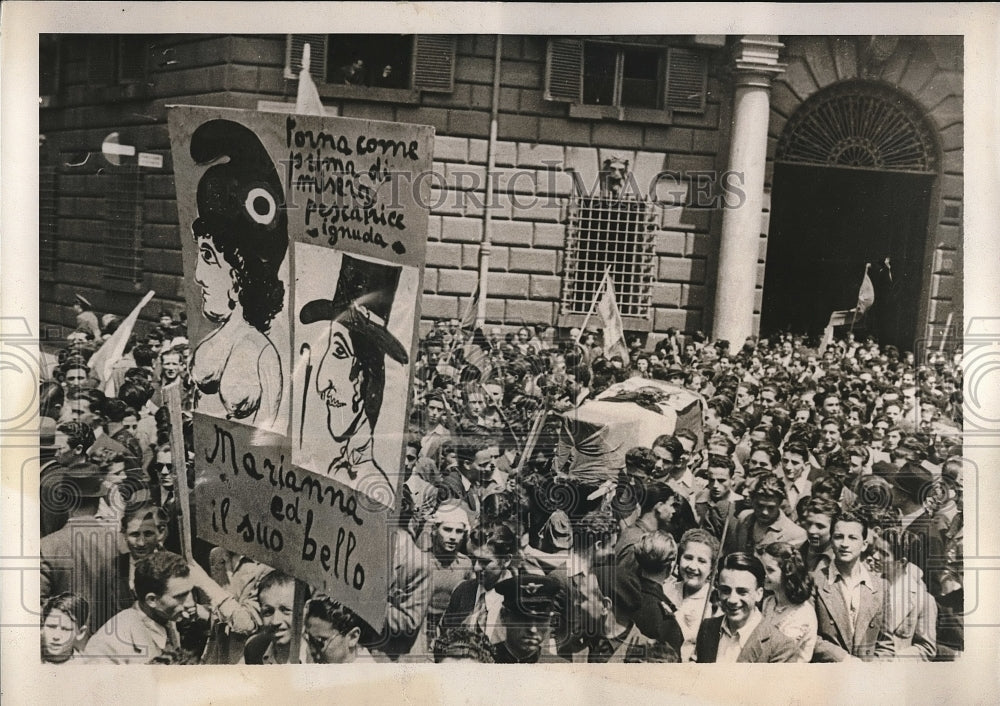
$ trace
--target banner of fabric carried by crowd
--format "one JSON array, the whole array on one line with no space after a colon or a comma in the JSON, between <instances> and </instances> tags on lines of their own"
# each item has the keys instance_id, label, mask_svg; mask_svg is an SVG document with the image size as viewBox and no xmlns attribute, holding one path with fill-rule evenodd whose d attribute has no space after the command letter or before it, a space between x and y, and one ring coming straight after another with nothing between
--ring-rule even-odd
<instances>
[{"instance_id":1,"label":"banner of fabric carried by crowd","mask_svg":"<svg viewBox=\"0 0 1000 706\"><path fill-rule=\"evenodd\" d=\"M285 571L347 605L373 626L382 624L389 569L388 519L397 505L410 380L417 335L428 222L429 180L433 143L432 127L342 118L264 113L173 105L168 114L181 229L194 385L195 536Z\"/></svg>"}]
</instances>

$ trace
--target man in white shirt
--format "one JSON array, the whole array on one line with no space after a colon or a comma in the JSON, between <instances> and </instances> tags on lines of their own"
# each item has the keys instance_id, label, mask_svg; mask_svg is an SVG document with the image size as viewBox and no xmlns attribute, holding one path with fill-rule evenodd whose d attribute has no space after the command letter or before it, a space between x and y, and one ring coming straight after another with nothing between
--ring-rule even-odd
<instances>
[{"instance_id":1,"label":"man in white shirt","mask_svg":"<svg viewBox=\"0 0 1000 706\"><path fill-rule=\"evenodd\" d=\"M112 617L111 622L100 628L87 644L85 654L95 662L119 664L145 664L170 648L177 649L181 645L176 621L195 617L196 607L193 592L195 584L189 567L182 557L167 551L159 551L137 562L134 579L136 602L129 608Z\"/></svg>"},{"instance_id":2,"label":"man in white shirt","mask_svg":"<svg viewBox=\"0 0 1000 706\"><path fill-rule=\"evenodd\" d=\"M786 662L794 661L796 653L795 641L780 632L772 623L764 621L757 605L762 601L765 570L761 560L739 551L726 556L720 568L717 584L723 615L703 620L699 630L696 646L696 661L703 663L733 663Z\"/></svg>"}]
</instances>

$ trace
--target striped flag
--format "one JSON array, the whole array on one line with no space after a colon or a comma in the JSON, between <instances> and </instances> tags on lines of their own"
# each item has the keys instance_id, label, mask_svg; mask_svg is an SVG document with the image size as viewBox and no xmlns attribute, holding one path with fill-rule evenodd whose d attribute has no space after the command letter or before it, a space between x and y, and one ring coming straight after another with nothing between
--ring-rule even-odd
<instances>
[{"instance_id":1,"label":"striped flag","mask_svg":"<svg viewBox=\"0 0 1000 706\"><path fill-rule=\"evenodd\" d=\"M480 294L480 283L477 279L476 287L467 304L460 321L460 328L463 330L470 330L475 328L478 310Z\"/></svg>"},{"instance_id":2,"label":"striped flag","mask_svg":"<svg viewBox=\"0 0 1000 706\"><path fill-rule=\"evenodd\" d=\"M608 358L618 354L624 362L629 360L628 350L619 308L617 302L612 279L609 272L605 272L601 287L603 291L599 296L596 309L604 325L603 337L604 341L604 355Z\"/></svg>"}]
</instances>

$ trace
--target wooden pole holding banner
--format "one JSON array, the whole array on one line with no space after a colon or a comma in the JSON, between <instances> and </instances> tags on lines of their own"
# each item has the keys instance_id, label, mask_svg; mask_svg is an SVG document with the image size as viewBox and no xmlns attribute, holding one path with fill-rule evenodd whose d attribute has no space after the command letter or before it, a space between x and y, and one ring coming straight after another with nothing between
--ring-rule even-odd
<instances>
[{"instance_id":1,"label":"wooden pole holding banner","mask_svg":"<svg viewBox=\"0 0 1000 706\"><path fill-rule=\"evenodd\" d=\"M495 400L493 397L481 382L479 382L479 388L486 398L493 401L501 418L511 435L514 439L516 444L520 447L521 443L520 439L517 435L507 416L503 411L502 406L502 400Z\"/></svg>"},{"instance_id":2,"label":"wooden pole holding banner","mask_svg":"<svg viewBox=\"0 0 1000 706\"><path fill-rule=\"evenodd\" d=\"M599 286L595 293L589 310L579 330L580 331L574 340L574 344L579 344L588 323L596 310L597 304L602 293L606 282L609 281L611 269L609 265L606 269Z\"/></svg>"},{"instance_id":3,"label":"wooden pole holding banner","mask_svg":"<svg viewBox=\"0 0 1000 706\"><path fill-rule=\"evenodd\" d=\"M952 324L953 320L954 312L949 312L938 348L938 353L943 354L946 342L950 334Z\"/></svg>"},{"instance_id":4,"label":"wooden pole holding banner","mask_svg":"<svg viewBox=\"0 0 1000 706\"><path fill-rule=\"evenodd\" d=\"M291 637L289 657L289 663L294 664L301 664L301 648L304 625L304 606L306 598L307 586L303 581L296 579L294 582L295 587L293 607L291 627Z\"/></svg>"},{"instance_id":5,"label":"wooden pole holding banner","mask_svg":"<svg viewBox=\"0 0 1000 706\"><path fill-rule=\"evenodd\" d=\"M543 407L537 414L525 443L525 445L518 463L512 474L518 477L523 469L535 446L540 435L542 426L547 415L547 410Z\"/></svg>"},{"instance_id":6,"label":"wooden pole holding banner","mask_svg":"<svg viewBox=\"0 0 1000 706\"><path fill-rule=\"evenodd\" d=\"M730 522L730 520L735 513L727 511L727 513L720 541L719 555L714 563L712 571L707 579L708 585L705 601L702 612L702 619L704 619L710 603L712 590L712 585L718 572L720 565L725 555L724 548ZM731 505L733 501L729 501Z\"/></svg>"},{"instance_id":7,"label":"wooden pole holding banner","mask_svg":"<svg viewBox=\"0 0 1000 706\"><path fill-rule=\"evenodd\" d=\"M303 46L302 65L299 74L296 108L296 114L324 116L325 111L310 73L311 53L311 46L307 43ZM296 579L291 624L291 636L289 662L293 664L301 663L301 645L304 621L304 606L307 587L303 580ZM304 344L299 351L300 358L308 353L306 368L305 387L308 387L312 366L311 348ZM302 430L305 425L305 396L303 396L302 419ZM300 429L300 448L302 443L302 433Z\"/></svg>"},{"instance_id":8,"label":"wooden pole holding banner","mask_svg":"<svg viewBox=\"0 0 1000 706\"><path fill-rule=\"evenodd\" d=\"M163 387L170 423L170 446L175 488L180 510L180 539L182 555L187 562L193 561L192 544L191 509L187 479L187 458L184 441L180 378Z\"/></svg>"}]
</instances>

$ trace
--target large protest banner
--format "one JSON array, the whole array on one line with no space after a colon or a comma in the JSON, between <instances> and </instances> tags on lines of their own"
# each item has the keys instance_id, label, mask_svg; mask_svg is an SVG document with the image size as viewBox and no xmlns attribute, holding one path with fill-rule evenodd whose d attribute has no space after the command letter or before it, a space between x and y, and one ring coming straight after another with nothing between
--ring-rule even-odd
<instances>
[{"instance_id":1,"label":"large protest banner","mask_svg":"<svg viewBox=\"0 0 1000 706\"><path fill-rule=\"evenodd\" d=\"M195 520L197 536L285 571L346 604L377 628L385 612L389 563L388 520L397 503L408 402L426 246L433 131L431 127L341 118L261 113L218 108L171 106L169 122L182 239L195 398Z\"/></svg>"}]
</instances>

